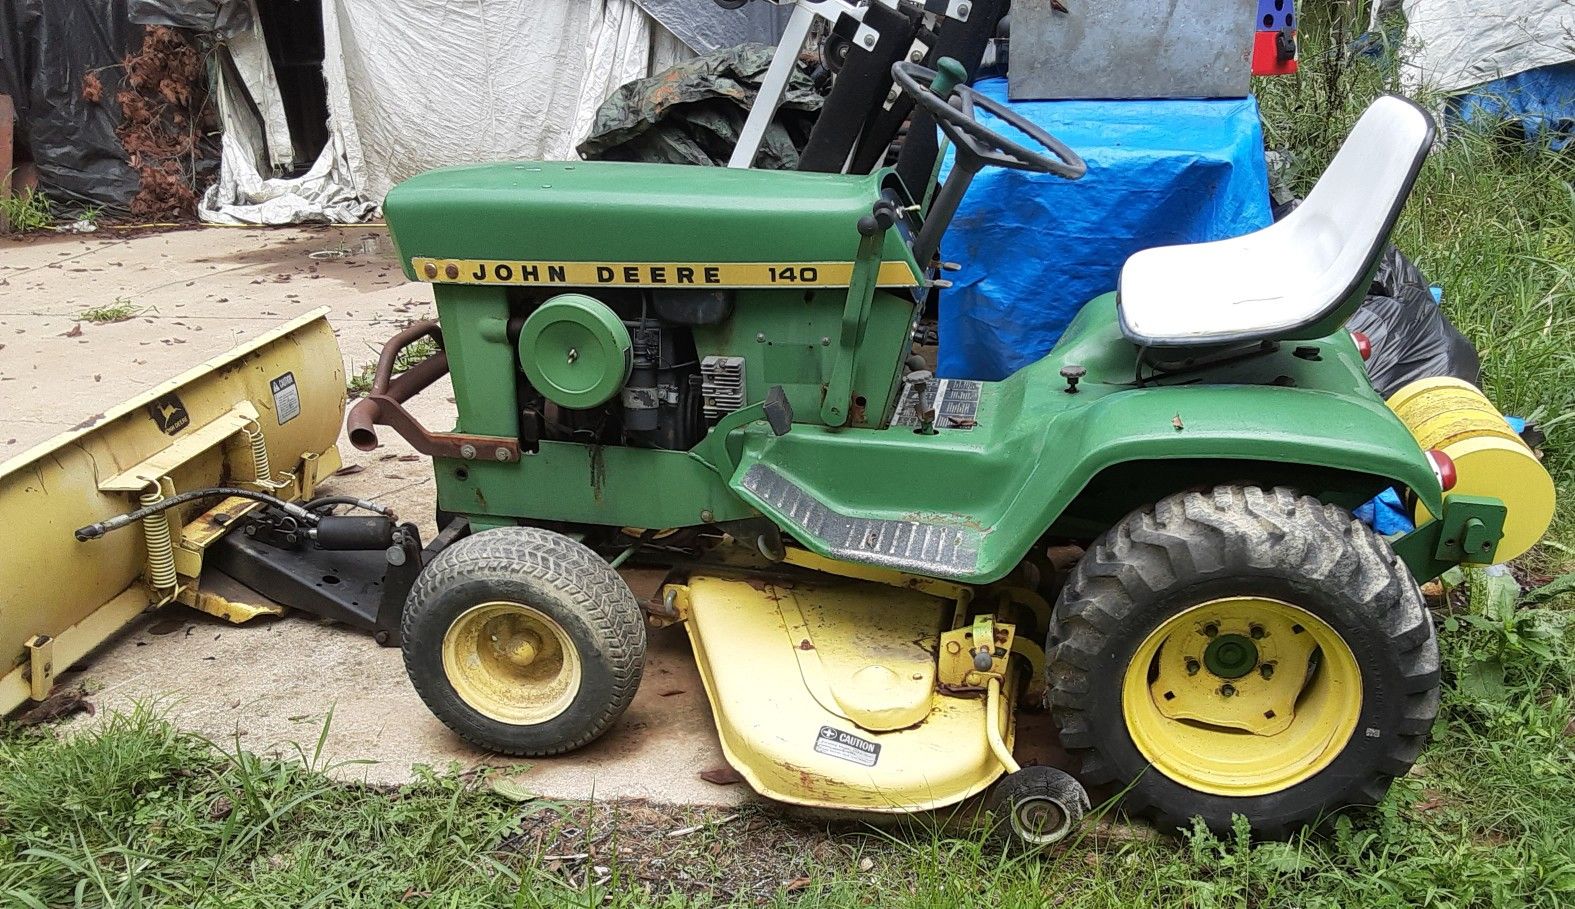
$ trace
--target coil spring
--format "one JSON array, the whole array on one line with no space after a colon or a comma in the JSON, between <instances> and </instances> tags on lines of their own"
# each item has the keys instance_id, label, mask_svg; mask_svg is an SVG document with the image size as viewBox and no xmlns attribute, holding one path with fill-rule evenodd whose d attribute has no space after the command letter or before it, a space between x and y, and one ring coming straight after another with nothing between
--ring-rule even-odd
<instances>
[{"instance_id":1,"label":"coil spring","mask_svg":"<svg viewBox=\"0 0 1575 909\"><path fill-rule=\"evenodd\" d=\"M273 478L269 456L264 435L259 429L247 428L245 432L251 447L254 478L256 484L266 489L273 487Z\"/></svg>"},{"instance_id":2,"label":"coil spring","mask_svg":"<svg viewBox=\"0 0 1575 909\"><path fill-rule=\"evenodd\" d=\"M154 589L164 589L174 587L177 579L171 531L167 511L143 518L142 523L147 552L148 566L147 570L149 583ZM140 504L145 507L158 504L164 497L156 486L140 496Z\"/></svg>"}]
</instances>

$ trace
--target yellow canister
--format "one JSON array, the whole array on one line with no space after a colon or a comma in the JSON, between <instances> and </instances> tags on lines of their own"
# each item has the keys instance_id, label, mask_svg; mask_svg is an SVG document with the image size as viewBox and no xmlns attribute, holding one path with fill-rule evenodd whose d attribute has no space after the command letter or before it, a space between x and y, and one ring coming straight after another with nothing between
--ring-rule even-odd
<instances>
[{"instance_id":1,"label":"yellow canister","mask_svg":"<svg viewBox=\"0 0 1575 909\"><path fill-rule=\"evenodd\" d=\"M1501 499L1507 509L1504 530L1495 558L1502 563L1521 555L1539 541L1552 520L1556 500L1553 479L1496 408L1474 385L1451 377L1422 379L1404 386L1389 399L1388 405L1405 424L1424 450L1440 450L1454 462L1458 481L1446 495L1471 495ZM1415 516L1419 523L1433 516L1419 502Z\"/></svg>"}]
</instances>

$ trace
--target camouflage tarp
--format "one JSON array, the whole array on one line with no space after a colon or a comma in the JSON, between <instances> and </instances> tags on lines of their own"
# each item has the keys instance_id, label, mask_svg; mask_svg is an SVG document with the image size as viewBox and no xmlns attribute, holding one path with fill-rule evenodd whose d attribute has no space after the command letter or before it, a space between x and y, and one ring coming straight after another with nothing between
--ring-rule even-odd
<instances>
[{"instance_id":1,"label":"camouflage tarp","mask_svg":"<svg viewBox=\"0 0 1575 909\"><path fill-rule=\"evenodd\" d=\"M733 150L775 49L765 44L744 44L685 61L659 74L621 86L599 109L589 135L577 148L586 159L638 161L702 165L724 165ZM767 169L795 169L823 100L802 68L795 72L772 126L768 130L754 166Z\"/></svg>"}]
</instances>

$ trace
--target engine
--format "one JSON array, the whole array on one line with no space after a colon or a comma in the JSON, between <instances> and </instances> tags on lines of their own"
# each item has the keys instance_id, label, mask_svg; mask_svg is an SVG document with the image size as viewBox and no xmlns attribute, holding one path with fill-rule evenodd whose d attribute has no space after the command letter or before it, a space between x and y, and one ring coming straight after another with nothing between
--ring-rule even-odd
<instances>
[{"instance_id":1,"label":"engine","mask_svg":"<svg viewBox=\"0 0 1575 909\"><path fill-rule=\"evenodd\" d=\"M595 288L594 294L569 292L517 300L509 332L519 351L522 370L517 374L523 444L531 449L539 439L687 451L704 437L708 424L743 404L742 358L697 356L693 327L721 323L732 313L733 293L728 290Z\"/></svg>"}]
</instances>

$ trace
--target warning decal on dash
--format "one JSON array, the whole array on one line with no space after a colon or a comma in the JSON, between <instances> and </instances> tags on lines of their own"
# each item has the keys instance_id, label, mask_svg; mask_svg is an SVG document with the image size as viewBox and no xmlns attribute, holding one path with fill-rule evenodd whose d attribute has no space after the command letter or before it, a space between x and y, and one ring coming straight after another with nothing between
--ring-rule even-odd
<instances>
[{"instance_id":1,"label":"warning decal on dash","mask_svg":"<svg viewBox=\"0 0 1575 909\"><path fill-rule=\"evenodd\" d=\"M881 745L855 735L827 726L821 726L814 747L815 752L869 767L874 767L879 758Z\"/></svg>"}]
</instances>

